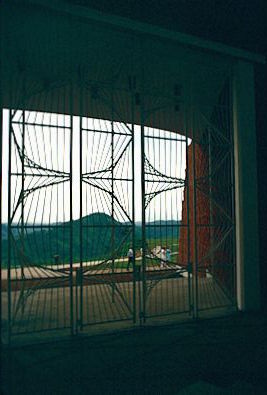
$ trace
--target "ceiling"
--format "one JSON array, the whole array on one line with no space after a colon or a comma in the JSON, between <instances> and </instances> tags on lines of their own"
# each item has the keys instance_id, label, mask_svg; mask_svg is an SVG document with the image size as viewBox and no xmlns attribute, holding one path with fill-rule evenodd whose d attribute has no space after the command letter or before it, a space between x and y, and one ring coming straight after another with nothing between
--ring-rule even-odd
<instances>
[{"instance_id":1,"label":"ceiling","mask_svg":"<svg viewBox=\"0 0 267 395\"><path fill-rule=\"evenodd\" d=\"M65 0L69 3L96 9L100 11L119 15L136 20L160 26L169 29L195 35L207 39L216 41L255 52L266 54L267 50L267 43L266 39L267 31L267 2L264 0L197 0L181 0L177 1L169 0L98 0L97 2L93 0Z\"/></svg>"},{"instance_id":2,"label":"ceiling","mask_svg":"<svg viewBox=\"0 0 267 395\"><path fill-rule=\"evenodd\" d=\"M182 132L185 127L188 110L192 111L199 110L208 118L212 112L227 79L231 73L233 58L219 54L147 34L120 26L115 27L103 22L71 16L45 7L36 6L34 1L30 1L25 4L8 3L4 10L5 16L4 30L5 34L2 46L3 60L2 64L3 80L3 99L5 107L24 108L52 112L80 114L93 117L121 120L125 122L145 123L150 126ZM135 7L132 2L126 2L127 6L118 8L124 15ZM88 1L70 1L75 4L90 5ZM165 10L166 15L164 21L171 17L170 12ZM154 19L156 12L154 8L150 15Z\"/></svg>"}]
</instances>

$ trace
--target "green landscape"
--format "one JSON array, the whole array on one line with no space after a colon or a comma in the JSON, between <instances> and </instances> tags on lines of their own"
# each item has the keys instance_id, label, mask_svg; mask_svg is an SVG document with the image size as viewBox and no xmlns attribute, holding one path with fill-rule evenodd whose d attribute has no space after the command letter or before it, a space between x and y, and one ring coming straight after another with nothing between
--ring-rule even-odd
<instances>
[{"instance_id":1,"label":"green landscape","mask_svg":"<svg viewBox=\"0 0 267 395\"><path fill-rule=\"evenodd\" d=\"M116 259L127 256L127 252L133 243L133 228L131 223L121 223L115 220L110 216L104 213L94 213L78 220L74 220L72 226L72 244L70 244L71 236L71 228L69 222L47 225L28 225L22 233L20 228L12 227L11 248L11 264L13 267L22 265L27 266L50 265L54 263L61 264L69 262L71 250L70 247L72 245L72 249L73 262L79 262L82 255L83 262L109 259L113 256ZM146 224L146 241L147 249L150 250L157 246L163 246L172 248L172 245L177 245L179 234L179 221L170 220L168 221L160 221L150 222ZM7 268L8 257L7 224L2 224L2 266ZM135 246L137 253L142 245L142 230L141 223L135 224Z\"/></svg>"}]
</instances>

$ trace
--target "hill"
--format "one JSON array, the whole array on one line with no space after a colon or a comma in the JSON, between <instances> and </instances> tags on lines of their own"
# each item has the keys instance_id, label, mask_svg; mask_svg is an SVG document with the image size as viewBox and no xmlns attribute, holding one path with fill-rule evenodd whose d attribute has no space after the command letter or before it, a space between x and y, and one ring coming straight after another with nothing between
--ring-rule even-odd
<instances>
[{"instance_id":1,"label":"hill","mask_svg":"<svg viewBox=\"0 0 267 395\"><path fill-rule=\"evenodd\" d=\"M132 227L130 223L120 223L107 214L103 213L94 213L72 222L72 252L74 262L78 262L82 254L83 261L111 259L112 253L115 259L126 255L129 248L132 244ZM70 241L71 235L70 231L71 227L69 221L64 223L33 227L25 228L24 241L19 237L18 229L13 229L12 257L13 267L18 261L18 257L23 258L25 265L41 265L50 264L54 262L64 263L69 261L70 257ZM179 222L175 221L157 221L148 223L146 227L146 239L152 242L161 239L163 244L170 238L177 240L179 233ZM136 224L135 231L136 249L140 248L142 244L142 229L141 224ZM3 238L3 243L2 258L3 266L7 266L7 240ZM7 225L4 223L3 230L4 228L3 236L7 237Z\"/></svg>"}]
</instances>

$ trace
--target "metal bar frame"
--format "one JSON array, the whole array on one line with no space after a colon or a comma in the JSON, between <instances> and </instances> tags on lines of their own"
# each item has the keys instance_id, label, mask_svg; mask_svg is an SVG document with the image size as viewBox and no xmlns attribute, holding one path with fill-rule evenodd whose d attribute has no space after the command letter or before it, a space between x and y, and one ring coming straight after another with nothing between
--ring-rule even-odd
<instances>
[{"instance_id":1,"label":"metal bar frame","mask_svg":"<svg viewBox=\"0 0 267 395\"><path fill-rule=\"evenodd\" d=\"M96 128L86 127L86 125L80 125L80 187L81 195L84 183L109 194L111 202L111 213L112 224L103 225L111 229L111 234L110 255L109 259L102 260L102 264L111 261L111 277L112 281L109 284L111 288L111 295L112 303L115 303L115 293L119 292L116 286L116 278L114 277L115 269L115 259L116 255L115 246L115 230L121 226L116 223L115 216L115 203L117 203L121 210L126 215L130 222L127 226L130 230L132 234L132 239L133 249L135 249L135 243L134 239L135 235L134 206L134 193L132 195L132 216L127 214L115 193L115 181L123 181L130 182L132 190L134 192L134 132L133 127L126 126L130 132L126 133L118 132L115 128L115 109L114 88L111 83L109 92L110 96L110 100L105 100L104 103L110 106L112 114L110 122L111 124L111 130L99 130ZM111 165L106 169L89 172L83 172L82 165L82 158L84 147L82 149L82 132L87 132L104 134L111 137L111 154L110 152ZM115 176L115 168L124 153L130 146L132 149L131 157L132 171L132 178L118 177ZM122 136L129 137L129 141L123 149L118 158L115 158L115 136ZM135 323L136 310L135 277L135 266L133 263L133 276L132 280L133 286L133 300L132 319ZM84 224L80 223L81 230L80 235L81 238L84 229L89 228L93 229L98 228L103 228L102 224ZM80 264L82 285L85 277L88 278L95 275L91 273ZM103 187L102 184L93 183L90 180L100 181L105 180L110 181L110 187ZM82 304L87 303L87 308L90 308L90 301L84 301L84 298L81 294L80 309L82 309ZM83 203L80 199L80 220L82 217L82 207ZM89 324L83 321L81 326L85 327ZM81 98L81 109L83 105ZM82 311L79 316L82 317Z\"/></svg>"},{"instance_id":2,"label":"metal bar frame","mask_svg":"<svg viewBox=\"0 0 267 395\"><path fill-rule=\"evenodd\" d=\"M147 249L146 229L150 227L159 227L163 226L146 224L146 211L147 205L146 198L149 194L146 190L146 182L151 181L146 179L146 175L154 175L146 170L147 161L145 149L145 138L153 138L145 133L145 115L144 102L142 97L140 108L141 124L141 179L142 213L142 268L141 277L137 277L136 266L135 213L135 175L134 102L135 94L132 90L132 117L131 131L132 135L115 132L113 115L111 122L111 132L105 131L101 132L111 135L111 165L110 169L111 177L89 176L93 179L111 180L111 212L112 222L110 226L112 231L111 244L112 277L114 275L115 259L115 229L120 226L115 223L115 202L116 198L114 184L116 180L131 182L132 188L132 218L129 227L132 231L132 242L134 254L133 273L132 281L133 285L133 323L136 323L137 306L136 283L139 279L139 291L141 291L139 299L139 321L140 325L144 324L148 318L159 315L148 315L146 301L148 292L147 281L147 259L146 255ZM25 117L25 110L22 111L22 122L12 122L13 110L9 110L9 132L8 137L9 141L8 166L8 340L10 344L12 331L12 283L11 278L12 256L11 252L12 234L12 229L16 228L21 230L21 246L24 251L24 233L26 228L57 228L61 225L25 225L24 213L25 197L26 192L25 187L26 166L25 161L25 128L27 124ZM196 129L194 108L191 106L185 129L186 133L185 139L179 139L154 137L166 141L179 141L186 144L187 182L187 224L182 226L187 227L188 255L188 295L189 315L193 310L193 318L197 319L200 310L199 305L198 273L201 268L198 255L198 228L205 225L197 224L197 189L196 156ZM74 117L72 113L73 85L70 89L70 126L61 127L70 131L69 162L70 166L69 191L70 206L69 261L70 316L70 331L72 336L91 323L83 323L83 306L84 302L83 287L83 234L84 228L95 228L99 225L84 225L80 222L80 267L79 283L74 284L73 249L73 159ZM126 147L132 146L132 155L131 159L132 169L132 178L115 178L114 173L115 162L114 153L114 138L117 134L131 137L130 142ZM21 206L21 225L12 225L13 216L11 212L11 197L12 179L14 175L21 176L21 198L19 202ZM13 123L22 125L21 173L12 173L11 160L14 134L12 129ZM81 116L78 121L80 126L79 135L79 161L80 171L79 175L80 191L79 201L80 207L80 221L83 217L83 187L84 177L89 175L82 172L83 159L83 131L92 130L83 128ZM211 136L209 131L208 140L209 162L209 194L210 216L209 227L213 232L212 203L212 155ZM190 230L190 173L192 171L193 231ZM232 216L234 216L234 191L233 150L231 150ZM189 129L192 136L192 165L189 169L188 146L188 133ZM76 284L76 303L78 303L78 286L80 286L80 295L79 304L74 309L74 288ZM194 241L193 262L191 260L190 241L192 236ZM114 302L116 283L111 282L112 294L112 301ZM24 278L24 262L21 266L21 277ZM46 175L53 177L65 177L65 175ZM114 106L113 87L111 105ZM2 130L3 115L1 110L1 128ZM178 225L166 225L171 228L176 228ZM175 311L170 315L183 313ZM160 316L169 315L162 312ZM191 266L193 276L191 282ZM76 311L76 320L73 319ZM166 177L166 182L171 183ZM231 132L231 144L233 137ZM2 139L0 143L2 150ZM165 275L164 279L169 278Z\"/></svg>"}]
</instances>

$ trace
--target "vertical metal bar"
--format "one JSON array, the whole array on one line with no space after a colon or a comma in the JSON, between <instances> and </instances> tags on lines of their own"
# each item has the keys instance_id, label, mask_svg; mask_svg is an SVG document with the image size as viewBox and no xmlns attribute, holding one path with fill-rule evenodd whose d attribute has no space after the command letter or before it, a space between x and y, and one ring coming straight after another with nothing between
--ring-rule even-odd
<instances>
[{"instance_id":1,"label":"vertical metal bar","mask_svg":"<svg viewBox=\"0 0 267 395\"><path fill-rule=\"evenodd\" d=\"M82 167L83 161L83 152L82 135L83 131L82 126L82 116L80 116L79 119L79 137L80 143L79 150L80 156L79 160L80 168L79 172L80 182L80 238L80 270L79 274L80 290L80 304L79 308L80 314L79 320L80 326L80 330L84 329L83 328L83 225L82 227L83 221L82 222L83 212L83 171ZM81 92L80 103L80 113L83 114L83 88L81 84L80 88Z\"/></svg>"},{"instance_id":2,"label":"vertical metal bar","mask_svg":"<svg viewBox=\"0 0 267 395\"><path fill-rule=\"evenodd\" d=\"M3 131L3 111L1 97L0 98L0 349L2 346L2 295L2 186L3 188L2 179L2 172L3 174L2 167L2 151Z\"/></svg>"},{"instance_id":3,"label":"vertical metal bar","mask_svg":"<svg viewBox=\"0 0 267 395\"><path fill-rule=\"evenodd\" d=\"M136 323L136 275L140 276L139 275L139 271L137 274L136 267L136 249L135 226L135 139L134 132L135 134L134 115L134 94L133 87L132 85L131 94L131 102L132 112L131 110L132 118L132 126L131 124L132 132L132 186L132 239L133 261L133 314L133 323Z\"/></svg>"},{"instance_id":4,"label":"vertical metal bar","mask_svg":"<svg viewBox=\"0 0 267 395\"><path fill-rule=\"evenodd\" d=\"M2 313L2 214L3 184L2 179L3 171L2 167L3 161L2 153L3 155L3 116L2 89L2 79L0 79L0 357L2 362L2 318L3 320ZM5 13L2 13L4 12L0 13L0 21L2 27L3 25L3 21L4 19L2 15ZM2 62L0 59L0 69L1 71ZM4 40L0 43L3 45Z\"/></svg>"},{"instance_id":5,"label":"vertical metal bar","mask_svg":"<svg viewBox=\"0 0 267 395\"><path fill-rule=\"evenodd\" d=\"M195 130L194 113L192 108L191 114L192 120L192 157L193 179L193 231L194 249L193 272L193 289L194 299L193 316L195 319L198 318L198 251L197 228L197 201L196 178L196 164L195 157L196 153L195 146L196 142L195 141Z\"/></svg>"},{"instance_id":6,"label":"vertical metal bar","mask_svg":"<svg viewBox=\"0 0 267 395\"><path fill-rule=\"evenodd\" d=\"M192 270L191 255L190 233L190 172L191 170L189 166L188 147L188 113L186 109L186 167L187 195L186 199L187 209L187 247L188 245L187 254L187 260L188 282L188 299L189 309L189 313L190 315L192 311L192 307L191 282L191 274ZM180 247L179 245L178 248Z\"/></svg>"},{"instance_id":7,"label":"vertical metal bar","mask_svg":"<svg viewBox=\"0 0 267 395\"><path fill-rule=\"evenodd\" d=\"M141 42L141 57L142 61L141 68L141 80L140 109L141 131L140 139L141 147L141 201L142 223L142 258L142 277L141 275L142 282L141 305L142 307L140 313L140 323L145 323L146 319L146 263L146 210L145 205L146 201L145 196L146 191L145 180L145 125L144 127L145 119L145 109L144 94L145 72L144 55L145 53L144 42Z\"/></svg>"},{"instance_id":8,"label":"vertical metal bar","mask_svg":"<svg viewBox=\"0 0 267 395\"><path fill-rule=\"evenodd\" d=\"M140 322L145 322L146 316L146 221L145 198L145 138L144 133L145 133L144 129L143 103L143 99L141 102L141 161L141 191L142 195L141 199L142 209L142 263L142 308Z\"/></svg>"},{"instance_id":9,"label":"vertical metal bar","mask_svg":"<svg viewBox=\"0 0 267 395\"><path fill-rule=\"evenodd\" d=\"M25 111L23 108L22 115L22 166L22 174L21 195L21 246L20 250L21 252L20 256L21 274L22 280L24 277L24 253L25 255L24 246L24 229L25 231L24 224L24 197L25 179L25 175L24 177L25 171L25 120Z\"/></svg>"},{"instance_id":10,"label":"vertical metal bar","mask_svg":"<svg viewBox=\"0 0 267 395\"><path fill-rule=\"evenodd\" d=\"M231 154L230 158L231 162L230 167L231 165L231 199L232 209L233 239L233 249L232 253L233 261L233 288L234 286L233 293L235 297L234 302L237 308L236 282L237 281L236 270L236 239L235 234L236 236L235 225L236 221L235 220L236 216L235 211L235 184L234 151L234 144L233 121L233 73L230 73L229 90L228 95L229 93L229 101L227 109L229 116L230 141L230 146Z\"/></svg>"},{"instance_id":11,"label":"vertical metal bar","mask_svg":"<svg viewBox=\"0 0 267 395\"><path fill-rule=\"evenodd\" d=\"M12 315L11 308L11 253L11 147L12 125L12 113L10 109L9 111L9 125L8 148L8 268L7 272L8 290L8 331L7 335L8 339L8 344L10 344L11 340L11 313Z\"/></svg>"},{"instance_id":12,"label":"vertical metal bar","mask_svg":"<svg viewBox=\"0 0 267 395\"><path fill-rule=\"evenodd\" d=\"M70 268L69 280L70 288L70 317L71 335L74 335L74 325L73 296L73 87L71 82L70 97L70 140L69 158L70 166L70 188L69 192L70 206L70 243L69 250L70 258L69 256Z\"/></svg>"},{"instance_id":13,"label":"vertical metal bar","mask_svg":"<svg viewBox=\"0 0 267 395\"><path fill-rule=\"evenodd\" d=\"M210 244L211 252L210 256L211 262L211 270L213 275L214 259L214 254L213 250L214 244L214 230L213 225L214 221L213 214L213 202L212 177L212 160L211 133L211 129L209 126L208 133L208 145L209 165L209 201L210 221Z\"/></svg>"},{"instance_id":14,"label":"vertical metal bar","mask_svg":"<svg viewBox=\"0 0 267 395\"><path fill-rule=\"evenodd\" d=\"M111 208L112 226L111 231L112 231L111 235L111 239L112 261L112 302L116 301L115 300L115 288L113 282L115 281L114 278L114 268L115 262L114 258L115 236L115 230L114 213L115 215L114 208L114 88L112 83L112 96L111 101L112 109L112 118L111 125L112 129L111 140Z\"/></svg>"}]
</instances>

